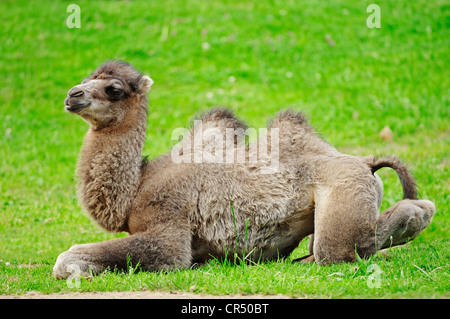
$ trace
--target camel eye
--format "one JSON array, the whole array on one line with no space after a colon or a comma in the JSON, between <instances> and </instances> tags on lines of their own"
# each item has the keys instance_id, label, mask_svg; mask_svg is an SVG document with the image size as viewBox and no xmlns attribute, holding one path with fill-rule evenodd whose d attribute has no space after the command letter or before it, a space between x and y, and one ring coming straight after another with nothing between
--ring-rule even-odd
<instances>
[{"instance_id":1,"label":"camel eye","mask_svg":"<svg viewBox=\"0 0 450 319\"><path fill-rule=\"evenodd\" d=\"M105 93L106 91L107 95L113 98L119 98L121 95L123 91L123 88L117 85L118 84L114 84L109 86L108 85L105 89Z\"/></svg>"}]
</instances>

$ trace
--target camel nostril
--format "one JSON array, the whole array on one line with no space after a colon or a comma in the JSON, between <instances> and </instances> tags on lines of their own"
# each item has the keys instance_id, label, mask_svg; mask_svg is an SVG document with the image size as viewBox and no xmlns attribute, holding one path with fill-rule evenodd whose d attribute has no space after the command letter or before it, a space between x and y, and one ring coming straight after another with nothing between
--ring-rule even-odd
<instances>
[{"instance_id":1,"label":"camel nostril","mask_svg":"<svg viewBox=\"0 0 450 319\"><path fill-rule=\"evenodd\" d=\"M72 97L79 97L83 95L84 94L83 91L78 89L79 90L76 90L69 92L69 96Z\"/></svg>"}]
</instances>

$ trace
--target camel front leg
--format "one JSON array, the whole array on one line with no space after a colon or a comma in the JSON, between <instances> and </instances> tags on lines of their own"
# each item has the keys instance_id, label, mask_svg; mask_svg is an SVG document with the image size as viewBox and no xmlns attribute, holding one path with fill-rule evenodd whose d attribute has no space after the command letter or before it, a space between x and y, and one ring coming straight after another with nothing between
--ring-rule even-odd
<instances>
[{"instance_id":1,"label":"camel front leg","mask_svg":"<svg viewBox=\"0 0 450 319\"><path fill-rule=\"evenodd\" d=\"M126 270L129 263L134 267L138 265L140 269L148 271L156 271L165 269L170 270L189 267L191 263L191 250L189 233L179 229L175 232L167 231L158 235L149 232L131 235L130 237L122 238L96 243L76 245L72 247L67 251L59 255L53 269L53 277L60 279L65 279L76 269L79 271L81 276L88 276L91 274L98 274L108 269Z\"/></svg>"}]
</instances>

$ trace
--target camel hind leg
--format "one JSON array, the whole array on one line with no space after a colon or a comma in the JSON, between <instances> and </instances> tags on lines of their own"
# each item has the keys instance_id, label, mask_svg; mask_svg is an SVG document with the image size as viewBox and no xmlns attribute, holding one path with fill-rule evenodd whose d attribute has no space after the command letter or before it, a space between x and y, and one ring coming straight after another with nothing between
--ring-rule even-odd
<instances>
[{"instance_id":1,"label":"camel hind leg","mask_svg":"<svg viewBox=\"0 0 450 319\"><path fill-rule=\"evenodd\" d=\"M430 222L435 212L435 206L431 201L425 200L414 200L406 199L398 202L382 213L375 226L375 237L374 239L376 250L380 250L394 246L404 244L410 240L415 238Z\"/></svg>"},{"instance_id":2,"label":"camel hind leg","mask_svg":"<svg viewBox=\"0 0 450 319\"><path fill-rule=\"evenodd\" d=\"M382 195L382 184L380 179L374 175L363 165L358 165L356 158L343 158L328 167L326 179L316 191L316 203L314 241L313 249L315 262L326 264L346 261L353 262L356 258L356 254L363 258L375 254L377 250L403 244L416 237L430 223L435 210L434 204L428 200L405 199L395 204L380 215L379 211Z\"/></svg>"},{"instance_id":3,"label":"camel hind leg","mask_svg":"<svg viewBox=\"0 0 450 319\"><path fill-rule=\"evenodd\" d=\"M309 236L309 242L308 247L309 255L293 260L293 262L298 262L307 264L308 263L312 263L315 261L314 252L314 233ZM382 181L376 173L374 175L376 183L374 183L375 187L374 186L375 191L377 208L380 209L383 195L383 190L384 190Z\"/></svg>"},{"instance_id":4,"label":"camel hind leg","mask_svg":"<svg viewBox=\"0 0 450 319\"><path fill-rule=\"evenodd\" d=\"M346 196L346 191L332 193L331 197L345 199L338 204L334 201L329 202L315 213L322 215L315 227L313 249L314 255L313 259L320 264L326 264L342 262L354 262L357 254L362 258L366 258L374 254L379 250L406 243L419 235L431 221L435 211L435 207L433 203L427 200L415 200L407 199L400 201L379 215L376 201L372 202L360 200L352 201L350 196ZM359 198L355 193L355 199Z\"/></svg>"}]
</instances>

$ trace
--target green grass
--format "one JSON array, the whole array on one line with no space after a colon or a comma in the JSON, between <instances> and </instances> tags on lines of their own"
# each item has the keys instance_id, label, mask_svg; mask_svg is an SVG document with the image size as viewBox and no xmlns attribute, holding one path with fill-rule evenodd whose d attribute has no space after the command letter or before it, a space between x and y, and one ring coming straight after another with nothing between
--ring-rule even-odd
<instances>
[{"instance_id":1,"label":"green grass","mask_svg":"<svg viewBox=\"0 0 450 319\"><path fill-rule=\"evenodd\" d=\"M369 29L366 25L368 1L312 1L305 3L278 0L249 2L231 1L212 2L196 1L77 1L81 8L81 29L69 29L66 25L68 1L0 1L0 57L0 294L107 290L179 290L213 294L250 293L283 294L300 297L368 298L448 298L449 278L450 136L449 77L449 7L447 1L380 1L382 29ZM313 125L325 139L343 151L352 155L396 154L406 162L416 177L421 197L435 201L437 212L431 225L414 241L403 247L391 249L389 259L379 255L357 263L328 266L291 264L290 260L307 252L305 241L288 260L255 265L238 265L213 262L200 268L169 273L104 274L91 280L82 280L79 289L68 288L67 283L51 278L51 269L59 253L78 243L106 240L125 235L103 233L83 214L76 201L74 171L86 124L63 110L63 101L69 88L82 80L106 59L125 59L152 77L155 83L150 94L149 128L144 153L153 157L167 151L175 142L170 140L172 129L185 126L194 114L215 105L229 106L252 127L262 127L281 108L289 107L307 112ZM380 173L385 185L384 210L401 198L401 186L394 172L383 169ZM380 288L368 288L370 264L375 264L383 271ZM379 131L388 125L393 132L393 141L380 140ZM334 47L326 39L335 41Z\"/></svg>"},{"instance_id":2,"label":"green grass","mask_svg":"<svg viewBox=\"0 0 450 319\"><path fill-rule=\"evenodd\" d=\"M302 265L291 262L291 258L264 264L243 264L237 265L231 262L220 263L214 260L204 266L194 269L157 273L135 272L132 266L129 272L117 273L107 272L89 280L81 279L77 288L75 280L68 282L50 278L53 260L44 260L38 265L21 264L11 265L0 264L1 292L5 294L34 292L51 293L58 292L62 293L96 291L133 291L148 290L171 291L188 291L201 294L281 294L298 298L448 298L449 281L448 262L448 241L434 241L434 242L391 249L388 257L379 255L359 262L342 264L323 267L316 265ZM304 243L292 256L298 257L307 251ZM378 280L380 286L374 286ZM376 267L375 271L370 267Z\"/></svg>"}]
</instances>

